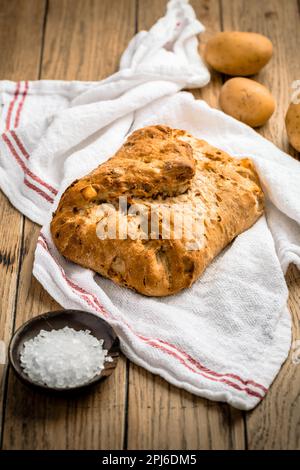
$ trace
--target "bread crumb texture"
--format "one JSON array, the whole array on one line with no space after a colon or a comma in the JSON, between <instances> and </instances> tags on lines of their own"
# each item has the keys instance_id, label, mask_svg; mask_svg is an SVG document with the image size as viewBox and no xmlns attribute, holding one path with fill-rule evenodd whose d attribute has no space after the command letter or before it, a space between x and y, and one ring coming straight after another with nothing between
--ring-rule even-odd
<instances>
[{"instance_id":1,"label":"bread crumb texture","mask_svg":"<svg viewBox=\"0 0 300 470\"><path fill-rule=\"evenodd\" d=\"M162 125L144 127L134 132L116 154L85 177L75 181L64 191L51 223L51 233L58 251L69 260L91 269L120 285L133 289L146 296L164 296L173 294L189 286L196 281L216 255L238 235L253 225L263 212L264 196L252 161L247 158L237 159L182 130L173 129ZM176 229L175 218L189 211L194 224L202 224L201 243L193 238L193 229L186 228L179 238ZM116 238L100 237L97 231L99 221L103 227L113 215L117 221ZM149 213L156 215L158 231L154 239ZM126 200L126 207L120 210L120 197ZM128 236L124 237L123 226L128 227ZM149 236L144 236L146 222ZM140 208L132 214L131 207ZM163 213L172 214L169 219Z\"/></svg>"}]
</instances>

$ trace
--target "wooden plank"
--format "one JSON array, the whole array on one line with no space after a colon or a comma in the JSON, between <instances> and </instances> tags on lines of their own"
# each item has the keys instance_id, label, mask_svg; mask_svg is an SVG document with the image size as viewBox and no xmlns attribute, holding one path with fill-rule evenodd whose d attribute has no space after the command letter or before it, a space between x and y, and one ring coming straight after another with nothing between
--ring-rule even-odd
<instances>
[{"instance_id":1,"label":"wooden plank","mask_svg":"<svg viewBox=\"0 0 300 470\"><path fill-rule=\"evenodd\" d=\"M241 412L232 408L225 404L205 400L175 387L158 377L137 366L130 363L129 378L128 438L127 449L206 449L244 449L244 432L243 417Z\"/></svg>"},{"instance_id":2,"label":"wooden plank","mask_svg":"<svg viewBox=\"0 0 300 470\"><path fill-rule=\"evenodd\" d=\"M46 0L25 0L0 0L0 35L1 43L0 68L0 79L15 80L33 80L38 78L41 49Z\"/></svg>"},{"instance_id":3,"label":"wooden plank","mask_svg":"<svg viewBox=\"0 0 300 470\"><path fill-rule=\"evenodd\" d=\"M45 41L45 51L42 70L42 78L47 79L82 80L100 80L117 71L120 57L135 31L135 0L50 0L49 7Z\"/></svg>"},{"instance_id":4,"label":"wooden plank","mask_svg":"<svg viewBox=\"0 0 300 470\"><path fill-rule=\"evenodd\" d=\"M0 79L18 80L23 79L36 79L38 75L45 4L44 0L29 0L25 2L21 0L0 0L0 41L2 45L0 57ZM4 341L6 349L13 329L16 293L23 232L23 216L14 209L2 192L0 198L0 217L2 222L0 232L0 293L1 299L0 326L0 341ZM1 442L4 398L7 380L7 366L0 364L0 440Z\"/></svg>"},{"instance_id":5,"label":"wooden plank","mask_svg":"<svg viewBox=\"0 0 300 470\"><path fill-rule=\"evenodd\" d=\"M121 357L115 373L104 382L87 393L69 398L60 398L48 396L25 388L10 374L3 446L7 449L119 449L123 447L126 403L126 360ZM42 78L65 79L98 80L114 72L117 68L119 56L134 33L135 21L135 2L131 0L103 0L99 1L85 0L51 0L49 4L43 55ZM20 287L16 319L17 327L29 318L42 312L56 309L58 306L31 275L33 256L39 228L34 224L26 220L25 229L24 257L21 268Z\"/></svg>"},{"instance_id":6,"label":"wooden plank","mask_svg":"<svg viewBox=\"0 0 300 470\"><path fill-rule=\"evenodd\" d=\"M258 0L249 2L245 0L232 0L228 2L223 0L223 14L224 28L228 30L232 29L259 32L268 36L274 44L274 55L270 63L255 78L267 85L272 92L277 102L277 109L267 125L262 128L260 132L284 150L289 151L294 157L300 156L288 146L284 123L284 118L291 93L291 82L300 78L300 64L298 47L300 43L299 18L299 10L296 0L289 0L285 2L278 0L269 0L265 2ZM291 449L300 448L300 436L299 432L300 414L300 369L291 362L291 353L263 402L252 412L247 414L247 426L248 444L250 449ZM299 329L300 313L300 278L298 270L294 267L288 271L287 280L290 289L289 306L294 323L293 334L294 339L300 339Z\"/></svg>"},{"instance_id":7,"label":"wooden plank","mask_svg":"<svg viewBox=\"0 0 300 470\"><path fill-rule=\"evenodd\" d=\"M192 395L169 384L162 379L149 373L136 365L130 364L129 381L128 438L127 443L128 449L243 449L245 445L243 413L224 404L211 402ZM210 36L220 30L221 25L219 5L219 1L206 1L193 0L191 3L195 10L198 18L205 24L207 31L201 37L201 49ZM149 0L139 0L138 17L138 29L148 29L164 12L166 2L161 0L153 0L149 9ZM211 84L202 90L195 90L195 96L205 98L211 105L216 106L218 99L218 91L222 82L220 75L213 74Z\"/></svg>"},{"instance_id":8,"label":"wooden plank","mask_svg":"<svg viewBox=\"0 0 300 470\"><path fill-rule=\"evenodd\" d=\"M222 30L222 14L220 2L215 0L212 2L209 0L191 0L191 4L196 12L197 18L205 25L205 31L200 35L199 46L200 53L204 58L204 52L207 41L217 33ZM198 99L204 99L210 106L218 108L219 106L219 91L223 83L222 76L217 72L210 68L211 78L210 83L203 88L192 90L193 95Z\"/></svg>"}]
</instances>

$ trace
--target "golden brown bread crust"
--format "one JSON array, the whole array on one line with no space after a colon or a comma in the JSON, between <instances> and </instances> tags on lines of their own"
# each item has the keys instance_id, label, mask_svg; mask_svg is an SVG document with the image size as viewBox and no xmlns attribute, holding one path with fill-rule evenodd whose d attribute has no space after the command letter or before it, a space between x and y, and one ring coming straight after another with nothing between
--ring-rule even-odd
<instances>
[{"instance_id":1,"label":"golden brown bread crust","mask_svg":"<svg viewBox=\"0 0 300 470\"><path fill-rule=\"evenodd\" d=\"M201 274L214 257L239 234L250 227L262 215L264 199L257 174L250 159L238 160L181 130L171 129L165 126L151 126L134 132L115 155L88 175L72 183L63 195L51 223L51 232L56 247L67 259L93 270L121 285L129 287L143 294L151 296L163 296L172 294L192 284ZM162 203L166 210L176 207L176 212L189 203L194 213L198 212L204 223L203 243L190 250L190 234L184 233L180 239L173 239L173 224L169 227L171 234L170 239L132 239L99 239L96 233L96 224L107 216L99 211L100 203L113 203L117 209L116 202L119 196L126 196L129 204L142 204L155 211ZM118 217L133 222L133 233L139 232L139 216L133 217L126 214Z\"/></svg>"}]
</instances>

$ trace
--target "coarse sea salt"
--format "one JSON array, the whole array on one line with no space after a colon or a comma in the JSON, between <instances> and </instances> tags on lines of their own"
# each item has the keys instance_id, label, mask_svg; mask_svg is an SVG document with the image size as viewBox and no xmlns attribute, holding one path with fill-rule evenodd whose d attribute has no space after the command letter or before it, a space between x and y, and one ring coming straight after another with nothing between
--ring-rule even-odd
<instances>
[{"instance_id":1,"label":"coarse sea salt","mask_svg":"<svg viewBox=\"0 0 300 470\"><path fill-rule=\"evenodd\" d=\"M103 339L99 340L91 334L90 330L83 330L77 331L72 328L65 327L61 329L48 331L41 330L37 336L24 343L20 356L20 361L25 373L30 377L30 379L38 384L46 385L53 388L70 388L82 385L96 376L100 375L104 367L105 361L112 362L112 358L107 355L107 350L103 349Z\"/></svg>"}]
</instances>

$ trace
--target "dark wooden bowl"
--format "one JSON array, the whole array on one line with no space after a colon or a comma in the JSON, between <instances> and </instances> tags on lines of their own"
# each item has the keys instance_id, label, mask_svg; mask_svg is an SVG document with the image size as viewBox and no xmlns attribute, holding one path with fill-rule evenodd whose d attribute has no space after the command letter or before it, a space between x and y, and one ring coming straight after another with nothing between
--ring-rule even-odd
<instances>
[{"instance_id":1,"label":"dark wooden bowl","mask_svg":"<svg viewBox=\"0 0 300 470\"><path fill-rule=\"evenodd\" d=\"M116 366L119 355L119 339L111 326L104 320L98 316L88 312L76 310L60 310L42 314L31 319L22 325L15 333L11 339L9 346L9 360L12 367L18 378L26 384L34 386L40 389L58 392L67 392L82 389L98 382L111 374ZM42 329L48 331L61 329L66 326L78 330L89 330L94 337L104 340L103 348L108 350L108 355L112 357L113 362L105 362L104 368L101 373L89 381L79 386L68 388L50 387L36 383L25 373L20 363L20 354L25 342L36 336Z\"/></svg>"}]
</instances>

